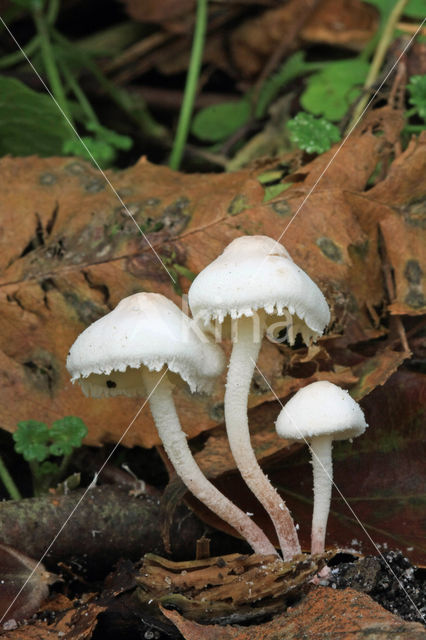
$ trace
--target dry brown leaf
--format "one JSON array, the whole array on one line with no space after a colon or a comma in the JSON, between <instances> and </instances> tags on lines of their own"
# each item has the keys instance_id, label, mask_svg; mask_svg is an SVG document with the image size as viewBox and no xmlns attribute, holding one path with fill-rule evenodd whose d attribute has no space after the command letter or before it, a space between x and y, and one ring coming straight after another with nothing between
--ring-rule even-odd
<instances>
[{"instance_id":1,"label":"dry brown leaf","mask_svg":"<svg viewBox=\"0 0 426 640\"><path fill-rule=\"evenodd\" d=\"M418 221L396 214L387 216L380 224L387 257L392 269L392 274L395 285L395 297L391 302L389 309L392 314L401 315L423 315L426 311L426 227L424 223L426 219Z\"/></svg>"},{"instance_id":2,"label":"dry brown leaf","mask_svg":"<svg viewBox=\"0 0 426 640\"><path fill-rule=\"evenodd\" d=\"M323 0L314 11L301 33L302 39L310 43L324 43L334 46L346 47L350 49L361 50L376 32L379 22L377 9L359 0Z\"/></svg>"},{"instance_id":3,"label":"dry brown leaf","mask_svg":"<svg viewBox=\"0 0 426 640\"><path fill-rule=\"evenodd\" d=\"M424 178L426 167L426 131L423 131L419 136L412 139L406 150L397 157L391 165L385 178L368 191L367 196L375 201L395 207L404 211L406 216L410 217L410 209L425 200L425 183ZM416 210L412 213L416 216Z\"/></svg>"},{"instance_id":4,"label":"dry brown leaf","mask_svg":"<svg viewBox=\"0 0 426 640\"><path fill-rule=\"evenodd\" d=\"M290 608L283 614L264 624L245 627L236 625L202 625L183 618L178 612L163 610L164 615L175 624L186 640L275 640L283 638L287 640L301 640L305 638L312 640L323 640L327 638L334 640L387 640L391 637L395 640L425 640L426 632L420 623L406 622L385 610L368 596L351 589L338 591L325 587L317 587L312 589L303 600Z\"/></svg>"},{"instance_id":5,"label":"dry brown leaf","mask_svg":"<svg viewBox=\"0 0 426 640\"><path fill-rule=\"evenodd\" d=\"M0 164L0 185L3 197L0 213L0 310L0 373L2 385L1 425L12 432L19 420L34 418L49 423L61 416L78 413L89 425L88 443L95 444L120 438L143 401L125 398L98 400L84 398L78 386L71 386L64 364L68 350L80 331L114 307L120 299L139 290L158 291L181 303L167 274L101 176L86 163L71 159L3 158ZM181 264L196 274L216 257L231 240L245 233L278 237L285 231L282 240L298 264L309 273L326 294L332 313L331 335L355 343L384 333L377 311L385 299L376 224L390 214L389 204L375 201L372 194L381 184L365 193L367 181L386 145L382 141L395 130L395 123L390 125L380 139L367 130L351 137L306 202L305 198L330 160L326 153L289 178L296 183L282 196L263 204L264 192L254 169L219 175L184 175L142 160L129 170L107 174L125 203L168 267ZM192 437L223 422L223 377L211 398L192 396L182 389L176 392L177 406L185 431ZM283 370L292 373L288 352L265 342L259 363L280 398L301 386L300 378L283 379ZM419 197L422 165L419 161L426 145L418 143L404 154L412 169L408 175L402 162L393 171L394 182L400 183L399 171L409 183L409 189ZM150 446L159 442L147 407L136 424L125 436L123 444ZM273 398L260 379L255 379L249 407L257 406ZM337 380L349 386L357 380L351 370L336 370ZM333 367L316 363L318 376ZM180 284L185 291L191 282L180 276Z\"/></svg>"},{"instance_id":6,"label":"dry brown leaf","mask_svg":"<svg viewBox=\"0 0 426 640\"><path fill-rule=\"evenodd\" d=\"M288 38L288 34L294 32L294 24L300 24L299 35L302 40L314 43L318 42L360 50L375 33L378 23L377 11L359 0L324 0L317 2L310 0L291 0L274 8L268 9L258 16L246 20L232 32L230 43L230 49L233 61L241 73L249 77L259 74L270 56L282 45L283 39Z\"/></svg>"},{"instance_id":7,"label":"dry brown leaf","mask_svg":"<svg viewBox=\"0 0 426 640\"><path fill-rule=\"evenodd\" d=\"M56 579L53 575L46 571L44 565L30 558L12 547L0 543L0 618L6 622L12 619L19 621L25 618L30 618L38 609L41 603L48 597L49 587Z\"/></svg>"},{"instance_id":8,"label":"dry brown leaf","mask_svg":"<svg viewBox=\"0 0 426 640\"><path fill-rule=\"evenodd\" d=\"M159 2L155 0L146 0L142 3L137 0L123 0L127 14L134 20L144 23L148 22L158 23L167 22L181 17L189 13L192 13L195 6L195 0L163 0Z\"/></svg>"},{"instance_id":9,"label":"dry brown leaf","mask_svg":"<svg viewBox=\"0 0 426 640\"><path fill-rule=\"evenodd\" d=\"M252 77L260 73L268 59L282 43L285 37L294 30L293 24L303 24L317 3L315 0L290 0L284 4L266 10L258 16L246 20L232 32L230 43L230 51L232 59L241 74L247 77Z\"/></svg>"},{"instance_id":10,"label":"dry brown leaf","mask_svg":"<svg viewBox=\"0 0 426 640\"><path fill-rule=\"evenodd\" d=\"M43 607L42 611L49 611L49 622L39 619L24 624L16 628L9 624L10 629L3 634L0 631L0 636L6 640L59 640L90 640L97 624L97 616L107 608L92 602L85 603L75 607L69 598L59 595L49 602Z\"/></svg>"}]
</instances>

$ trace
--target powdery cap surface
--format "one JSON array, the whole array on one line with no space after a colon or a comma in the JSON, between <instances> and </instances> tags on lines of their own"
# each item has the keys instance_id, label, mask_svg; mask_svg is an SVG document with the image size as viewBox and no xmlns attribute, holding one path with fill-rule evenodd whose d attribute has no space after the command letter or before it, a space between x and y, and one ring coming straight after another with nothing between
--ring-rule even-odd
<instances>
[{"instance_id":1,"label":"powdery cap surface","mask_svg":"<svg viewBox=\"0 0 426 640\"><path fill-rule=\"evenodd\" d=\"M306 386L298 391L285 406L280 413L276 422L276 428L278 435L284 438L293 440L310 439L316 436L332 435L333 440L349 439L362 434L368 426L362 410L356 401L349 395L348 391L342 389L336 385L327 381L318 381Z\"/></svg>"},{"instance_id":2,"label":"powdery cap surface","mask_svg":"<svg viewBox=\"0 0 426 640\"><path fill-rule=\"evenodd\" d=\"M166 365L172 373L179 375L189 386L192 391L209 391L214 380L224 369L224 356L219 346L206 339L192 320L187 316L171 301L162 295L153 293L139 293L121 300L115 309L89 326L77 339L71 348L67 361L67 367L73 382L78 379L85 393L96 397L118 395L143 396L142 378L138 370L142 365L153 371L159 371Z\"/></svg>"},{"instance_id":3,"label":"powdery cap surface","mask_svg":"<svg viewBox=\"0 0 426 640\"><path fill-rule=\"evenodd\" d=\"M330 319L330 313L326 300L318 287L303 270L294 263L286 249L274 240L265 236L243 236L231 242L219 257L210 264L196 277L189 290L189 304L194 318L206 326L215 321L222 323L227 316L234 319L243 316L252 316L257 310L264 310L268 315L285 316L296 331L289 331L289 340L293 342L293 334L300 331L304 338L315 337L322 334Z\"/></svg>"}]
</instances>

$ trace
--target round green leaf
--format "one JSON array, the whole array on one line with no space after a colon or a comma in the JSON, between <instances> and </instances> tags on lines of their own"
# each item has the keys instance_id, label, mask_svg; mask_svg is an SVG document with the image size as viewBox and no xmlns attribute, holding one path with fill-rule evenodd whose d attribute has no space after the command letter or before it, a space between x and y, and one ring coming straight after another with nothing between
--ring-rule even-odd
<instances>
[{"instance_id":1,"label":"round green leaf","mask_svg":"<svg viewBox=\"0 0 426 640\"><path fill-rule=\"evenodd\" d=\"M339 121L346 113L349 107L360 93L360 88L363 84L369 68L368 64L362 60L356 59L339 61L327 64L324 69L310 77L306 89L301 97L301 104L305 110L315 115L321 115L332 121Z\"/></svg>"},{"instance_id":2,"label":"round green leaf","mask_svg":"<svg viewBox=\"0 0 426 640\"><path fill-rule=\"evenodd\" d=\"M54 422L49 432L49 437L52 443L50 446L50 453L56 456L69 455L74 448L81 446L82 440L87 434L87 427L81 418L74 416L67 416Z\"/></svg>"},{"instance_id":3,"label":"round green leaf","mask_svg":"<svg viewBox=\"0 0 426 640\"><path fill-rule=\"evenodd\" d=\"M410 103L416 108L419 115L422 119L426 119L426 75L415 75L410 78L410 81L407 87L410 94Z\"/></svg>"},{"instance_id":4,"label":"round green leaf","mask_svg":"<svg viewBox=\"0 0 426 640\"><path fill-rule=\"evenodd\" d=\"M49 431L45 423L33 420L19 422L17 430L13 434L13 438L15 442L15 450L22 455L26 461L36 461L41 462L48 456L49 452L47 444L49 437Z\"/></svg>"},{"instance_id":5,"label":"round green leaf","mask_svg":"<svg viewBox=\"0 0 426 640\"><path fill-rule=\"evenodd\" d=\"M248 121L251 115L251 105L248 99L243 99L233 102L228 102L210 106L203 109L198 112L193 121L191 129L192 133L197 136L200 140L215 142L225 140Z\"/></svg>"}]
</instances>

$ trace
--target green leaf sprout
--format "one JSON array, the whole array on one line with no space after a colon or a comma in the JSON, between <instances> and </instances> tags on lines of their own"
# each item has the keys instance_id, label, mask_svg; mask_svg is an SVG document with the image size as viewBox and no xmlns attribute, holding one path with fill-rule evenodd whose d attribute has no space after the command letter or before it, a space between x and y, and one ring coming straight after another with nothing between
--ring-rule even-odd
<instances>
[{"instance_id":1,"label":"green leaf sprout","mask_svg":"<svg viewBox=\"0 0 426 640\"><path fill-rule=\"evenodd\" d=\"M74 449L81 446L82 441L88 432L83 420L75 416L67 416L55 421L50 428L43 422L32 420L18 422L17 429L13 435L15 443L15 450L22 455L29 464L31 470L35 496L45 492L63 477ZM49 459L53 456L60 459L58 463Z\"/></svg>"},{"instance_id":2,"label":"green leaf sprout","mask_svg":"<svg viewBox=\"0 0 426 640\"><path fill-rule=\"evenodd\" d=\"M291 120L287 121L287 126L290 132L290 138L299 148L304 150L309 153L322 153L330 148L332 144L340 140L340 134L337 127L323 118L316 118L312 115L304 112L300 112Z\"/></svg>"}]
</instances>

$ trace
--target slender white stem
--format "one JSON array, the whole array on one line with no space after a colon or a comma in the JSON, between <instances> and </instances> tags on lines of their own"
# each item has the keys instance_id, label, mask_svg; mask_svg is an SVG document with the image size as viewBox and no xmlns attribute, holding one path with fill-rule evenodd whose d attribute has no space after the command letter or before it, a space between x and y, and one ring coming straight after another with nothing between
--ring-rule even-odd
<instances>
[{"instance_id":1,"label":"slender white stem","mask_svg":"<svg viewBox=\"0 0 426 640\"><path fill-rule=\"evenodd\" d=\"M195 461L188 445L186 435L182 430L175 406L172 393L172 386L165 376L160 382L161 373L151 372L144 367L142 375L147 396L150 396L150 408L159 434L167 454L177 473L190 491L213 512L230 525L249 543L255 552L264 555L276 554L275 548L260 528L251 519L248 515L237 507L216 488L204 475Z\"/></svg>"},{"instance_id":2,"label":"slender white stem","mask_svg":"<svg viewBox=\"0 0 426 640\"><path fill-rule=\"evenodd\" d=\"M329 435L313 437L310 444L312 457L313 477L314 505L313 512L311 538L311 554L323 553L325 548L325 539L327 522L329 513L332 489L333 472L332 461L332 439Z\"/></svg>"},{"instance_id":3,"label":"slender white stem","mask_svg":"<svg viewBox=\"0 0 426 640\"><path fill-rule=\"evenodd\" d=\"M253 336L253 319L244 317L238 320L238 334L233 340L233 348L229 365L225 397L225 419L229 442L234 459L246 483L267 511L274 523L284 560L289 560L301 551L295 526L289 511L284 501L273 487L259 465L251 445L247 412L247 405L250 386L263 335Z\"/></svg>"}]
</instances>

